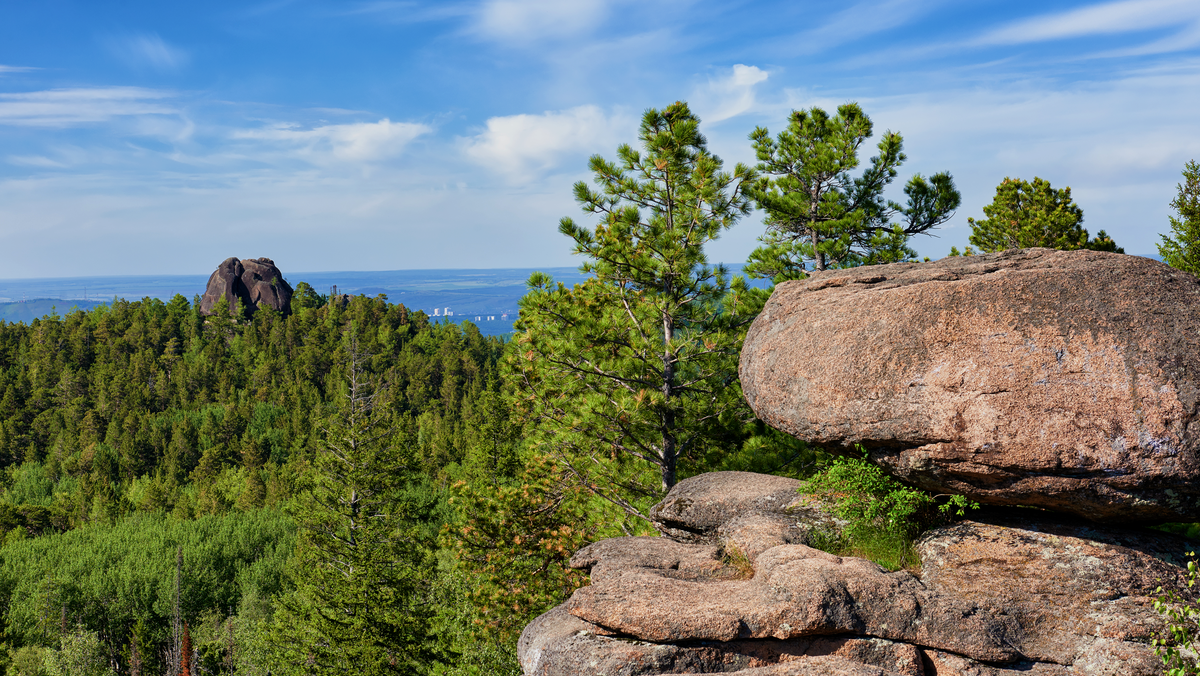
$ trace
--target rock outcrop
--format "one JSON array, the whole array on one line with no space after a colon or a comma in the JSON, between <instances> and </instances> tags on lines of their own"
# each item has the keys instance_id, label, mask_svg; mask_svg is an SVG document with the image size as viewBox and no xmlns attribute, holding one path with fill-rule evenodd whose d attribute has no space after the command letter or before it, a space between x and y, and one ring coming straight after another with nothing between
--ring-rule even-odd
<instances>
[{"instance_id":1,"label":"rock outcrop","mask_svg":"<svg viewBox=\"0 0 1200 676\"><path fill-rule=\"evenodd\" d=\"M1158 676L1162 666L1149 647L1149 637L1164 626L1150 603L1159 584L1183 590L1185 542L1168 534L1119 527L1101 530L1088 522L1050 518L1038 510L987 509L976 518L927 533L919 543L922 573L888 572L865 560L829 555L802 544L806 534L837 523L785 487L789 480L743 473L712 473L683 481L653 510L658 520L668 513L678 537L617 538L590 545L576 554L571 565L590 571L591 584L527 627L518 646L525 676L688 674L888 676ZM736 542L768 543L762 536L769 531L777 543L749 556L735 550Z\"/></svg>"},{"instance_id":2,"label":"rock outcrop","mask_svg":"<svg viewBox=\"0 0 1200 676\"><path fill-rule=\"evenodd\" d=\"M232 312L240 300L248 318L261 306L265 306L285 315L290 313L290 303L293 291L271 259L263 258L241 260L231 257L222 262L210 277L199 308L203 314L210 315L221 298L225 298Z\"/></svg>"},{"instance_id":3,"label":"rock outcrop","mask_svg":"<svg viewBox=\"0 0 1200 676\"><path fill-rule=\"evenodd\" d=\"M1101 252L1028 249L986 255L831 271L779 285L748 333L741 357L741 384L754 411L769 424L830 451L848 453L861 443L875 461L903 482L937 493L962 494L987 505L1033 505L1102 522L1140 523L1200 520L1200 423L1200 279L1149 259Z\"/></svg>"}]
</instances>

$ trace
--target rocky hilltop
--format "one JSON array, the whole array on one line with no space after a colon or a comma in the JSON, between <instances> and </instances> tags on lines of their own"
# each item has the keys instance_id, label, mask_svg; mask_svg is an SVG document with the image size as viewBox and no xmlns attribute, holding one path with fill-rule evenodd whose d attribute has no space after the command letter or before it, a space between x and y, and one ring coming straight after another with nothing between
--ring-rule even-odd
<instances>
[{"instance_id":1,"label":"rocky hilltop","mask_svg":"<svg viewBox=\"0 0 1200 676\"><path fill-rule=\"evenodd\" d=\"M241 260L231 257L222 262L210 277L200 304L200 312L211 316L216 305L222 298L226 299L232 311L240 300L248 318L261 306L271 307L275 311L285 315L290 313L290 303L293 291L271 259L263 258Z\"/></svg>"},{"instance_id":2,"label":"rocky hilltop","mask_svg":"<svg viewBox=\"0 0 1200 676\"><path fill-rule=\"evenodd\" d=\"M685 674L869 676L1151 676L1163 672L1149 639L1165 627L1151 605L1158 585L1186 592L1184 557L1194 544L1135 524L1198 518L1195 414L1200 383L1200 281L1147 259L1105 253L1028 250L918 264L901 264L830 272L780 286L750 331L742 354L741 375L748 400L760 418L837 453L863 445L872 459L903 481L932 491L967 495L989 505L964 521L928 532L919 540L920 572L890 572L864 559L835 556L810 547L814 536L842 526L791 479L733 472L706 474L681 482L650 512L663 537L616 538L577 551L570 565L589 571L591 584L526 627L518 648L526 676Z\"/></svg>"}]
</instances>

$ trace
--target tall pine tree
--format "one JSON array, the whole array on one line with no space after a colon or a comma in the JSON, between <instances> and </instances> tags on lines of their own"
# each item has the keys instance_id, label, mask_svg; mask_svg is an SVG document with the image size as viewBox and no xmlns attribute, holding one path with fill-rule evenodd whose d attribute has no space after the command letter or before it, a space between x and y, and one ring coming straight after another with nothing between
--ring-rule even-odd
<instances>
[{"instance_id":1,"label":"tall pine tree","mask_svg":"<svg viewBox=\"0 0 1200 676\"><path fill-rule=\"evenodd\" d=\"M645 519L645 510L679 479L680 464L732 445L727 430L748 414L737 382L737 357L748 316L738 315L725 269L709 265L704 248L749 211L750 204L742 189L753 172L741 164L731 173L722 171L722 161L708 151L698 120L685 103L677 102L662 110L647 110L640 128L641 151L622 144L615 163L596 155L589 160L598 190L577 182L574 195L585 212L600 217L593 229L563 217L559 231L574 241L574 252L586 258L580 269L592 278L570 289L537 272L529 279L530 291L523 299L510 364L520 382L518 402L536 422L533 441L560 461L587 489L619 506L629 516Z\"/></svg>"},{"instance_id":2,"label":"tall pine tree","mask_svg":"<svg viewBox=\"0 0 1200 676\"><path fill-rule=\"evenodd\" d=\"M368 356L360 352L352 327L347 337L347 382L342 409L326 432L326 442L314 460L295 515L301 530L292 569L295 592L281 599L275 625L280 672L311 674L389 674L412 675L426 673L433 660L429 630L431 610L426 601L435 569L430 543L419 526L429 519L429 507L412 489L419 475L416 456L403 430L397 431L380 401L381 393L364 373Z\"/></svg>"},{"instance_id":3,"label":"tall pine tree","mask_svg":"<svg viewBox=\"0 0 1200 676\"><path fill-rule=\"evenodd\" d=\"M805 277L807 269L822 270L832 267L896 262L917 256L907 245L909 236L924 233L950 219L962 200L948 171L926 178L915 174L903 188L908 198L907 206L883 199L883 191L893 182L906 158L900 133L885 132L877 146L879 153L858 178L849 173L858 167L860 146L873 135L873 123L857 103L846 103L832 116L821 108L793 111L787 128L774 139L766 128L759 127L750 135L759 161L760 177L747 192L766 213L766 232L760 239L763 245L751 253L745 269L752 276L769 278L777 282ZM897 215L902 223L892 222Z\"/></svg>"}]
</instances>

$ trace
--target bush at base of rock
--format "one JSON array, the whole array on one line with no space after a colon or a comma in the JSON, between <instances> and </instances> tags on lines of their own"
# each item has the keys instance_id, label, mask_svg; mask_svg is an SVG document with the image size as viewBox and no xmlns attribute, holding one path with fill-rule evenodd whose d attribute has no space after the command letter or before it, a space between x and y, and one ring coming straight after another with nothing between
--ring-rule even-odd
<instances>
[{"instance_id":1,"label":"bush at base of rock","mask_svg":"<svg viewBox=\"0 0 1200 676\"><path fill-rule=\"evenodd\" d=\"M1166 631L1152 639L1155 654L1161 659L1166 670L1166 676L1194 676L1200 673L1200 604L1193 599L1187 599L1173 589L1164 590L1160 585L1156 592L1161 595L1154 601L1154 609L1167 620ZM1188 562L1187 587L1193 589L1200 574L1200 566L1193 560Z\"/></svg>"},{"instance_id":2,"label":"bush at base of rock","mask_svg":"<svg viewBox=\"0 0 1200 676\"><path fill-rule=\"evenodd\" d=\"M869 559L892 570L914 566L919 562L913 544L914 538L924 531L965 515L967 509L978 509L979 505L960 496L951 496L941 505L929 494L904 486L868 461L866 453L860 447L863 457L836 457L805 482L801 490L826 504L836 517L846 521L848 525L837 531L823 531L810 545L834 554L858 556Z\"/></svg>"},{"instance_id":3,"label":"bush at base of rock","mask_svg":"<svg viewBox=\"0 0 1200 676\"><path fill-rule=\"evenodd\" d=\"M770 676L1162 676L1162 666L1148 643L1166 627L1152 606L1157 586L1186 593L1185 540L1159 531L1104 526L1032 510L984 508L966 520L927 532L916 542L922 572L889 572L866 560L821 553L802 543L836 523L797 493L798 480L725 471L682 480L650 514L672 537L621 537L589 545L571 558L571 566L590 572L591 584L576 591L568 602L534 620L522 635L517 652L526 676L577 676L585 664L590 673L638 676L702 673ZM751 578L731 567L722 552L731 548L744 552L752 570Z\"/></svg>"}]
</instances>

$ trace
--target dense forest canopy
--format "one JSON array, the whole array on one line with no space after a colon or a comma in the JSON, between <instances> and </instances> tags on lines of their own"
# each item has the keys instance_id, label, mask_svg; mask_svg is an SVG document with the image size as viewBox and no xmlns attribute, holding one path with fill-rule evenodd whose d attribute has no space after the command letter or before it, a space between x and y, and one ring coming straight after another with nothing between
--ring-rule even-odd
<instances>
[{"instance_id":1,"label":"dense forest canopy","mask_svg":"<svg viewBox=\"0 0 1200 676\"><path fill-rule=\"evenodd\" d=\"M52 648L78 627L97 632L113 668L128 669L131 636L140 636L144 661L155 664L169 640L175 549L183 548L180 611L194 622L207 612L222 619L250 611L258 620L285 583L280 573L295 544L295 526L287 510L302 491L305 473L325 441L347 381L347 346L353 343L362 355L360 370L379 385L379 407L411 433L408 443L423 469L420 483L404 490L438 494L475 459L467 452L478 430L488 428L487 394L496 394L501 340L482 337L473 325L439 324L382 298L352 297L348 303L331 303L301 284L288 317L262 309L249 321L235 321L226 310L206 318L182 295L167 303L148 298L16 324L0 323L0 458L3 464L0 524L4 536L2 593L9 650L40 646ZM427 523L425 541L431 543L441 523ZM54 622L38 616L54 605Z\"/></svg>"}]
</instances>

